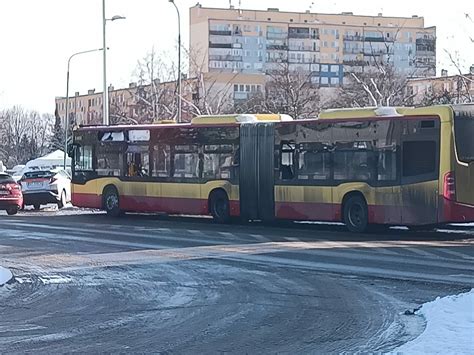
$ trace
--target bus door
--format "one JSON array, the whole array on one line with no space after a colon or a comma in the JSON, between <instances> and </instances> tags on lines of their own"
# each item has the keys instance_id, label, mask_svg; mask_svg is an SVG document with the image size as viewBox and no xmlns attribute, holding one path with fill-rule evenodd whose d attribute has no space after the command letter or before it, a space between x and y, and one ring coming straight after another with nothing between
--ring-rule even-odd
<instances>
[{"instance_id":1,"label":"bus door","mask_svg":"<svg viewBox=\"0 0 474 355\"><path fill-rule=\"evenodd\" d=\"M402 167L401 185L402 199L402 222L408 224L433 224L437 223L438 197L439 162L440 150L440 119L430 118L419 120L408 120L404 122L401 139L402 155L401 163Z\"/></svg>"},{"instance_id":2,"label":"bus door","mask_svg":"<svg viewBox=\"0 0 474 355\"><path fill-rule=\"evenodd\" d=\"M474 107L466 105L455 106L454 127L454 131L457 159L455 166L455 181L456 201L468 205L474 205L474 187L473 189L474 178Z\"/></svg>"},{"instance_id":3,"label":"bus door","mask_svg":"<svg viewBox=\"0 0 474 355\"><path fill-rule=\"evenodd\" d=\"M274 124L270 123L250 123L241 125L240 150L240 175L239 180L240 202L240 214L243 219L248 220L255 220L270 221L274 219L274 161L273 157L274 141Z\"/></svg>"}]
</instances>

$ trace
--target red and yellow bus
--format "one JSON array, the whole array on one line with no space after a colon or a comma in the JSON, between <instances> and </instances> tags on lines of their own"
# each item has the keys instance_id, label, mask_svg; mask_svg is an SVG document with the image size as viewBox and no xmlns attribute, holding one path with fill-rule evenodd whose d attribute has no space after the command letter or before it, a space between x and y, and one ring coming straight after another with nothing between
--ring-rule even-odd
<instances>
[{"instance_id":1,"label":"red and yellow bus","mask_svg":"<svg viewBox=\"0 0 474 355\"><path fill-rule=\"evenodd\" d=\"M214 117L198 117L188 124L177 124L81 127L75 131L71 154L73 158L73 176L72 199L75 206L105 209L109 215L118 215L123 212L162 212L172 214L212 215L218 222L227 222L233 217L249 220L271 221L277 219L329 221L344 222L351 231L362 232L373 224L419 226L474 221L474 109L472 105L447 106L420 108L393 108L337 110L324 112L315 120L290 120L278 115L241 115Z\"/></svg>"}]
</instances>

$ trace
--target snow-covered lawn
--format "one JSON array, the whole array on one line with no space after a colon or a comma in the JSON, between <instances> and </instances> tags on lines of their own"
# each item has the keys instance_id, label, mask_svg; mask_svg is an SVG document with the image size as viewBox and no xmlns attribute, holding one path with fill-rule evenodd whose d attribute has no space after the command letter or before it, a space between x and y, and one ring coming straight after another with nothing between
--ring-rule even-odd
<instances>
[{"instance_id":1,"label":"snow-covered lawn","mask_svg":"<svg viewBox=\"0 0 474 355\"><path fill-rule=\"evenodd\" d=\"M0 286L1 286L7 283L13 276L11 272L7 269L0 266Z\"/></svg>"},{"instance_id":2,"label":"snow-covered lawn","mask_svg":"<svg viewBox=\"0 0 474 355\"><path fill-rule=\"evenodd\" d=\"M426 328L422 334L417 338L394 350L394 353L413 354L474 354L474 288L469 292L458 295L439 298L431 302L425 304L415 313L423 316L427 323Z\"/></svg>"}]
</instances>

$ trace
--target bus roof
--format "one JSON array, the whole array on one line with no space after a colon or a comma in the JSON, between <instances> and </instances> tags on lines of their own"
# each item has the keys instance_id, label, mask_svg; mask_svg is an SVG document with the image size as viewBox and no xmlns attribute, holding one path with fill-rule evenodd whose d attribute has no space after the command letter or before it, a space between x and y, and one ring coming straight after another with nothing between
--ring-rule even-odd
<instances>
[{"instance_id":1,"label":"bus roof","mask_svg":"<svg viewBox=\"0 0 474 355\"><path fill-rule=\"evenodd\" d=\"M453 114L453 107L450 105L440 105L434 106L416 108L410 107L376 107L362 108L340 109L333 109L324 111L319 115L318 119L323 120L338 120L361 119L370 119L386 117L394 117L392 118L408 116L412 117L415 116L428 116L435 115L440 117L441 122L446 122L451 121Z\"/></svg>"},{"instance_id":2,"label":"bus roof","mask_svg":"<svg viewBox=\"0 0 474 355\"><path fill-rule=\"evenodd\" d=\"M270 122L291 121L294 119L290 116L285 114L236 114L232 115L209 115L199 116L192 119L191 123L194 125L201 125L203 124L208 125L216 124L235 123L233 124L265 121Z\"/></svg>"}]
</instances>

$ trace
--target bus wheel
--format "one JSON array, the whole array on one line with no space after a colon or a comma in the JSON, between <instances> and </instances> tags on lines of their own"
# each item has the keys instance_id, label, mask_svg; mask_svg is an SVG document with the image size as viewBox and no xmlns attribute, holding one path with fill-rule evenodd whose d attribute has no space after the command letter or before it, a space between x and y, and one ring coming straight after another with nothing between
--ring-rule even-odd
<instances>
[{"instance_id":1,"label":"bus wheel","mask_svg":"<svg viewBox=\"0 0 474 355\"><path fill-rule=\"evenodd\" d=\"M231 219L230 215L230 211L229 200L226 193L221 190L217 190L211 194L210 201L210 212L214 219L218 223L229 223Z\"/></svg>"},{"instance_id":2,"label":"bus wheel","mask_svg":"<svg viewBox=\"0 0 474 355\"><path fill-rule=\"evenodd\" d=\"M121 211L119 207L119 195L117 190L113 187L110 187L105 190L104 195L104 208L108 215L113 217L117 217L121 215Z\"/></svg>"},{"instance_id":3,"label":"bus wheel","mask_svg":"<svg viewBox=\"0 0 474 355\"><path fill-rule=\"evenodd\" d=\"M365 201L360 195L355 195L348 198L344 205L343 214L344 218L344 222L346 226L350 232L361 233L367 230L368 224L368 212L367 205Z\"/></svg>"}]
</instances>

